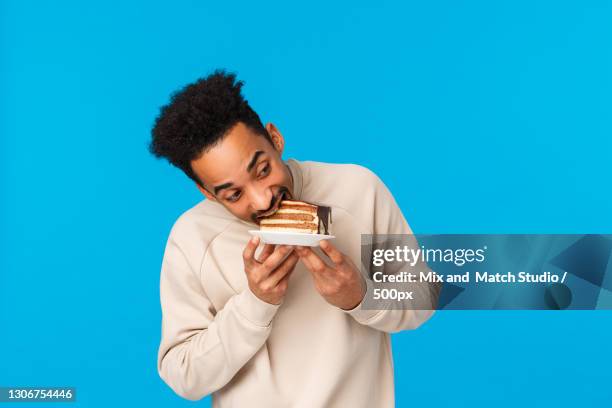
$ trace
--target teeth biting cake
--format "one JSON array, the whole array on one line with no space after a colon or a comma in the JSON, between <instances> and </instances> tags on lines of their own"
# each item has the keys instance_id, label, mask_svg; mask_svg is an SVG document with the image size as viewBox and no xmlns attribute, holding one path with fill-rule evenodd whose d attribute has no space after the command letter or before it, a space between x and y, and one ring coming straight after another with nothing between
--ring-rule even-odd
<instances>
[{"instance_id":1,"label":"teeth biting cake","mask_svg":"<svg viewBox=\"0 0 612 408\"><path fill-rule=\"evenodd\" d=\"M331 221L331 207L320 206L300 201L288 200L283 200L280 204L279 208L275 213L265 217L260 220L260 231L267 231L330 235L329 228Z\"/></svg>"}]
</instances>

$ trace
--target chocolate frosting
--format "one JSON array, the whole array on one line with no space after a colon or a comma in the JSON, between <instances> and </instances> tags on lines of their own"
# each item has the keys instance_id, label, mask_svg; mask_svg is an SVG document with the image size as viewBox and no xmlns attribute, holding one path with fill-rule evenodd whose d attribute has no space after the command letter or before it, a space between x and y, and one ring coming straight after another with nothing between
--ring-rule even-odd
<instances>
[{"instance_id":1,"label":"chocolate frosting","mask_svg":"<svg viewBox=\"0 0 612 408\"><path fill-rule=\"evenodd\" d=\"M319 235L321 232L321 226L323 226L324 234L329 236L329 225L332 221L331 214L331 208L324 206L317 206L317 215L319 219L318 230Z\"/></svg>"}]
</instances>

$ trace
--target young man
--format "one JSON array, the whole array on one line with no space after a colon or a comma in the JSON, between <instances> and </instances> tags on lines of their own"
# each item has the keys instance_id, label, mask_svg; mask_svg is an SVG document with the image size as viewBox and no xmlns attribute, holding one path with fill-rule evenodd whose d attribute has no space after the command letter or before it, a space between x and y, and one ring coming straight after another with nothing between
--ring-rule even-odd
<instances>
[{"instance_id":1,"label":"young man","mask_svg":"<svg viewBox=\"0 0 612 408\"><path fill-rule=\"evenodd\" d=\"M158 157L165 157L194 181L206 198L180 216L172 228L166 246L161 273L162 337L158 355L158 369L161 377L179 396L195 401L212 393L214 407L394 407L393 367L389 333L416 328L431 316L432 310L366 310L359 307L371 282L359 272L361 234L411 234L410 229L390 192L376 175L361 166L281 160L285 140L278 128L270 122L264 127L241 93L242 82L224 71L219 70L174 94L169 104L163 107L152 132L151 152ZM334 241L321 241L320 248L262 245L247 232L257 228L261 217L274 212L283 197L332 207Z\"/></svg>"}]
</instances>

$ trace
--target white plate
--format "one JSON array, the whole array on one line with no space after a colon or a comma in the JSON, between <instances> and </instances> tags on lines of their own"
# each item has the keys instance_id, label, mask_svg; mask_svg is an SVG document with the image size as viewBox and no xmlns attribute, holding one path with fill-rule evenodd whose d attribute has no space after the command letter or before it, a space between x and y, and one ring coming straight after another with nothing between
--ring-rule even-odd
<instances>
[{"instance_id":1,"label":"white plate","mask_svg":"<svg viewBox=\"0 0 612 408\"><path fill-rule=\"evenodd\" d=\"M272 244L294 245L303 246L312 246L310 247L318 246L318 243L322 240L336 238L332 235L318 234L300 233L254 230L249 230L248 232L255 236L260 237L261 241L265 243Z\"/></svg>"}]
</instances>

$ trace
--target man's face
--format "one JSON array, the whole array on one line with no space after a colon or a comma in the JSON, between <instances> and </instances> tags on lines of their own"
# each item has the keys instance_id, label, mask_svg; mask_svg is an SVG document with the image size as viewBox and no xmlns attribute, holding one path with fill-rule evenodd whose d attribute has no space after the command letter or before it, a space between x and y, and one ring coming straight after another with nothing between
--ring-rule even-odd
<instances>
[{"instance_id":1,"label":"man's face","mask_svg":"<svg viewBox=\"0 0 612 408\"><path fill-rule=\"evenodd\" d=\"M258 224L260 217L270 214L276 210L282 197L292 198L293 182L289 170L283 162L281 156L284 145L284 139L273 124L269 123L266 127L274 143L258 134L239 121L223 138L218 144L211 148L199 158L191 162L192 169L203 183L205 188L198 187L206 197L223 205L227 210L240 219Z\"/></svg>"}]
</instances>

